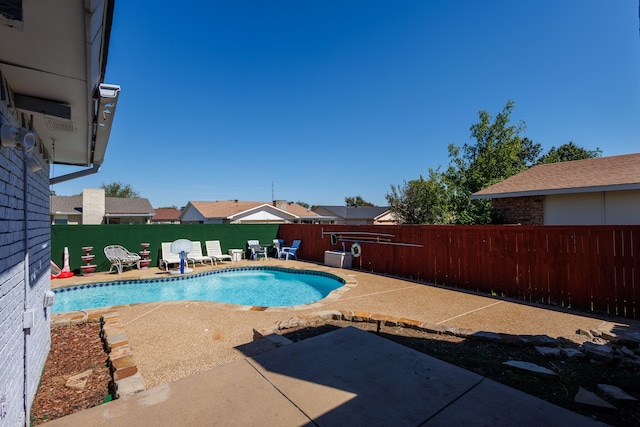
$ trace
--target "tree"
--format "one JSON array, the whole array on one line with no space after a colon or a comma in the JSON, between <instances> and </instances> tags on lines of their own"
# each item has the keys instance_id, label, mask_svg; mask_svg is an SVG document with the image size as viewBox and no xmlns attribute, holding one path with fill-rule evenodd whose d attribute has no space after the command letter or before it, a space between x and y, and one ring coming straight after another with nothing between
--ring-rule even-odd
<instances>
[{"instance_id":1,"label":"tree","mask_svg":"<svg viewBox=\"0 0 640 427\"><path fill-rule=\"evenodd\" d=\"M429 169L429 179L425 180L422 176L417 180L405 181L402 186L397 186L391 185L391 191L385 195L391 211L394 215L399 223L404 224L440 224L448 222L446 216L447 210L444 201L444 188L439 172Z\"/></svg>"},{"instance_id":2,"label":"tree","mask_svg":"<svg viewBox=\"0 0 640 427\"><path fill-rule=\"evenodd\" d=\"M510 99L492 123L489 112L479 111L479 122L470 127L471 136L476 140L476 144L464 144L462 148L450 143L449 150L450 164L443 176L448 198L447 206L452 210L451 215L453 222L460 224L492 223L492 208L490 200L471 200L472 194L486 187L518 173L532 165L536 160L541 150L541 145L521 136L526 127L522 121L515 125L510 124L510 116L516 104Z\"/></svg>"},{"instance_id":3,"label":"tree","mask_svg":"<svg viewBox=\"0 0 640 427\"><path fill-rule=\"evenodd\" d=\"M123 184L119 181L115 181L108 184L103 183L101 187L105 190L105 197L131 198L136 198L140 195L135 191L132 188L129 184Z\"/></svg>"},{"instance_id":4,"label":"tree","mask_svg":"<svg viewBox=\"0 0 640 427\"><path fill-rule=\"evenodd\" d=\"M576 145L571 141L568 143L562 145L557 148L554 146L544 155L539 158L536 164L544 164L569 161L586 159L600 157L603 152L599 147L594 150L588 150Z\"/></svg>"},{"instance_id":5,"label":"tree","mask_svg":"<svg viewBox=\"0 0 640 427\"><path fill-rule=\"evenodd\" d=\"M345 197L345 205L348 206L356 207L361 206L375 206L371 203L366 201L359 195L358 195L354 197Z\"/></svg>"}]
</instances>

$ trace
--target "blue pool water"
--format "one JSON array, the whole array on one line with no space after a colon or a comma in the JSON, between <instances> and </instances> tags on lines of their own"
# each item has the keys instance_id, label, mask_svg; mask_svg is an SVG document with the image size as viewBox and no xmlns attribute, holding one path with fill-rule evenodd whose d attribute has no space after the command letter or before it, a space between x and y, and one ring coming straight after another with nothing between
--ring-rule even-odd
<instances>
[{"instance_id":1,"label":"blue pool water","mask_svg":"<svg viewBox=\"0 0 640 427\"><path fill-rule=\"evenodd\" d=\"M344 280L330 274L311 271L298 271L279 268L242 268L182 277L171 277L159 279L114 282L93 284L56 289L55 303L52 307L52 312L56 313L126 304L165 301L190 300L211 301L250 306L290 306L308 304L324 298L332 291L344 285Z\"/></svg>"}]
</instances>

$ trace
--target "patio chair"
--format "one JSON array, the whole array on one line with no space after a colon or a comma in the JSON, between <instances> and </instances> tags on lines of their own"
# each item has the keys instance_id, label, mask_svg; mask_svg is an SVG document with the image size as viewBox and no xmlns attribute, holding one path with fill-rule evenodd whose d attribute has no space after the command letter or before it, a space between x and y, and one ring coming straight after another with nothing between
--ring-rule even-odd
<instances>
[{"instance_id":1,"label":"patio chair","mask_svg":"<svg viewBox=\"0 0 640 427\"><path fill-rule=\"evenodd\" d=\"M248 239L247 244L248 247L251 252L251 259L256 260L261 256L266 260L268 258L267 253L267 248L260 245L259 240L249 240Z\"/></svg>"},{"instance_id":2,"label":"patio chair","mask_svg":"<svg viewBox=\"0 0 640 427\"><path fill-rule=\"evenodd\" d=\"M199 241L192 241L193 250L187 254L188 260L192 261L195 268L195 262L199 262L204 265L207 261L211 262L211 265L217 264L213 257L203 255L202 251L201 242Z\"/></svg>"},{"instance_id":3,"label":"patio chair","mask_svg":"<svg viewBox=\"0 0 640 427\"><path fill-rule=\"evenodd\" d=\"M282 251L283 253L282 249L284 246L284 240L282 239L273 239L273 243L276 254L276 258L280 258Z\"/></svg>"},{"instance_id":4,"label":"patio chair","mask_svg":"<svg viewBox=\"0 0 640 427\"><path fill-rule=\"evenodd\" d=\"M128 268L136 264L139 269L140 267L139 262L141 258L138 254L130 252L122 246L118 245L109 245L104 248L104 254L111 264L109 272L110 274L115 266L118 274L122 274L124 268Z\"/></svg>"},{"instance_id":5,"label":"patio chair","mask_svg":"<svg viewBox=\"0 0 640 427\"><path fill-rule=\"evenodd\" d=\"M207 255L216 261L223 261L225 260L232 261L232 256L227 254L223 254L221 249L220 240L214 240L212 241L206 241L205 244Z\"/></svg>"},{"instance_id":6,"label":"patio chair","mask_svg":"<svg viewBox=\"0 0 640 427\"><path fill-rule=\"evenodd\" d=\"M161 266L164 265L164 268L167 272L169 269L169 264L176 264L181 265L181 259L179 253L172 253L171 248L172 242L162 242L161 244L162 258L160 258ZM184 260L188 267L188 258Z\"/></svg>"},{"instance_id":7,"label":"patio chair","mask_svg":"<svg viewBox=\"0 0 640 427\"><path fill-rule=\"evenodd\" d=\"M297 260L297 256L296 253L301 243L301 240L294 240L291 246L282 248L282 251L278 258L286 257L285 258L287 261L291 257Z\"/></svg>"}]
</instances>

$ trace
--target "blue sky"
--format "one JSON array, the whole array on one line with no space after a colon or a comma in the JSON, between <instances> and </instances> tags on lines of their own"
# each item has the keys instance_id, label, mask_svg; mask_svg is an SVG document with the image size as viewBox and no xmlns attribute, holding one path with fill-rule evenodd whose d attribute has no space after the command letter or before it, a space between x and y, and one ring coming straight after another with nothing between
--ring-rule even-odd
<instances>
[{"instance_id":1,"label":"blue sky","mask_svg":"<svg viewBox=\"0 0 640 427\"><path fill-rule=\"evenodd\" d=\"M525 136L542 144L544 150L572 141L587 149L601 148L604 156L640 152L640 24L637 0L584 0L486 1L468 0L390 1L375 0L271 1L210 1L180 3L164 1L117 1L105 82L121 85L122 90L103 168L98 174L52 186L57 195L69 195L116 181L128 184L155 207L184 206L189 201L239 200L269 202L273 198L319 205L344 205L344 198L359 195L375 205L384 206L390 187L427 174L428 169L449 165L447 145L471 143L469 127L478 121L478 110L486 110L494 117L510 99L516 103L511 122L525 121ZM79 170L54 164L52 177Z\"/></svg>"}]
</instances>

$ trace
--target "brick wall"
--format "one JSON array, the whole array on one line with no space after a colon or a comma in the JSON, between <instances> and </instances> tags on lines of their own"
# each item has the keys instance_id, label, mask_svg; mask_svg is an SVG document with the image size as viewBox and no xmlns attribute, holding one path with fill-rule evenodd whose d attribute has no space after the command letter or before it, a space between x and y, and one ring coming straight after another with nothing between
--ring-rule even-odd
<instances>
[{"instance_id":1,"label":"brick wall","mask_svg":"<svg viewBox=\"0 0 640 427\"><path fill-rule=\"evenodd\" d=\"M50 322L48 310L43 307L44 294L50 287L49 167L33 172L25 165L22 150L18 147L0 147L0 401L2 405L0 425L24 425L28 420L29 412L50 347ZM17 125L14 116L8 113L6 100L0 100L0 125L4 123ZM23 329L23 312L33 310L36 325L29 329Z\"/></svg>"},{"instance_id":2,"label":"brick wall","mask_svg":"<svg viewBox=\"0 0 640 427\"><path fill-rule=\"evenodd\" d=\"M508 224L544 225L544 205L542 196L532 196L530 197L498 198L492 200L494 210L503 218L503 223Z\"/></svg>"}]
</instances>

